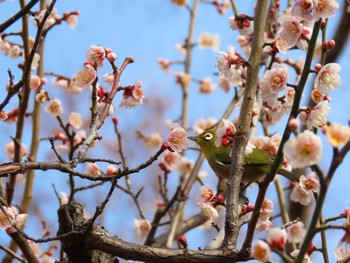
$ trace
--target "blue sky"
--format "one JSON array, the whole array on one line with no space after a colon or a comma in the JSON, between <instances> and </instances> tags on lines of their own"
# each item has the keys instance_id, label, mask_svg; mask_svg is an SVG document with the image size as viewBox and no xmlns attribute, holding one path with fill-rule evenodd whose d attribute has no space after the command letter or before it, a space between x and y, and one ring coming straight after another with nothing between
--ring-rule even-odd
<instances>
[{"instance_id":1,"label":"blue sky","mask_svg":"<svg viewBox=\"0 0 350 263\"><path fill-rule=\"evenodd\" d=\"M141 142L134 139L133 135L136 130L140 129L147 134L153 131L161 132L165 137L166 133L164 121L168 119L176 120L180 113L181 93L171 74L167 75L159 69L156 61L160 58L179 60L183 59L174 47L175 43L182 43L187 34L189 17L186 8L178 8L169 1L161 0L144 1L140 0L106 0L102 1L84 0L74 0L70 1L57 1L56 7L59 14L66 11L80 10L79 22L76 28L72 30L65 24L54 28L47 38L45 60L46 70L71 77L82 67L88 47L93 44L112 48L117 55L120 63L127 55L135 58L135 63L129 66L122 77L121 85L129 85L137 81L142 81L147 99L146 105L130 110L117 109L115 115L119 118L121 131L129 142L133 142L133 147L127 150L129 163L131 167L141 160L146 160L148 156L140 155L137 146ZM203 32L220 34L221 38L220 50L225 51L229 45L236 45L237 32L232 32L228 25L228 19L232 12L221 17L211 5L201 4L199 10L199 14L195 32L195 40ZM197 93L198 85L193 83L190 96L190 126L200 117L212 117L219 118L233 95L232 90L228 95L218 88L212 95L202 95ZM102 221L111 232L129 240L133 240L132 221L137 216L136 210L132 208L125 211L124 205L132 206L130 199L120 192L116 192L115 199L108 206L109 216ZM57 203L51 204L56 201L51 186L54 182L59 191L67 191L66 177L53 172L38 173L35 195L42 200L50 200L33 209L52 219L52 227L55 227ZM350 50L348 45L339 62L342 66L342 86L332 94L330 121L346 124L349 119L350 105L345 100L350 97L349 85L350 81L348 59L350 55ZM339 213L350 205L350 199L344 194L350 191L350 185L345 183L344 177L349 176L349 157L347 157L342 167L338 171L330 188L326 202L333 205L325 207L324 216L332 216ZM191 71L195 79L211 76L215 80L214 75L217 71L215 64L216 53L210 50L202 50L195 48ZM47 85L49 94L64 101L66 110L62 117L67 120L69 109L74 108L85 117L89 116L88 93L87 89L80 95L72 95L68 97L58 88ZM13 61L0 54L0 82L3 88L0 92L1 97L5 95L4 90L7 80L7 68L11 68L18 79L21 73L15 68L21 59ZM78 194L77 199L87 205L88 212L92 213L96 204L104 195L106 188L97 191L95 199L91 201L88 192ZM109 147L107 153L116 157L113 129L109 123L101 132L106 142L101 144ZM0 21L4 20L18 8L17 2L6 1L0 5ZM43 137L51 135L57 129L55 119L43 112L42 117L48 129L42 132ZM205 246L205 233L190 234L188 238L192 247ZM142 197L149 202L145 205L150 221L154 206L151 186ZM0 127L5 135L0 138L2 144L10 141L10 136L14 136L14 125L9 126L5 124ZM241 13L253 14L254 1L248 0L238 4ZM41 144L41 154L38 158L42 161L48 155L52 158L47 141ZM342 233L329 231L331 246L337 243ZM143 185L145 181L137 175L132 177L135 188ZM332 149L325 142L324 159L328 160ZM330 19L329 38L334 30L334 23L338 19ZM102 146L91 151L91 155L98 156L103 150ZM215 186L216 179L211 172L207 183ZM100 77L111 70L106 65L100 73ZM275 126L270 131L281 132L284 126ZM12 109L18 102L14 99L6 110ZM17 23L11 27L10 31L18 30L21 26ZM157 172L156 165L143 175ZM24 141L28 146L31 138L25 133ZM294 52L292 57L304 56L304 52ZM172 68L172 72L183 70L181 65ZM325 161L320 165L327 170L329 162ZM125 224L124 232L114 226ZM0 157L1 162L8 161L5 156ZM4 233L0 231L0 239L5 238ZM38 222L38 219L31 218L29 222ZM115 105L119 104L120 97L117 96ZM122 209L124 213L123 219L119 213ZM29 229L36 236L39 232ZM197 195L194 189L192 196Z\"/></svg>"}]
</instances>

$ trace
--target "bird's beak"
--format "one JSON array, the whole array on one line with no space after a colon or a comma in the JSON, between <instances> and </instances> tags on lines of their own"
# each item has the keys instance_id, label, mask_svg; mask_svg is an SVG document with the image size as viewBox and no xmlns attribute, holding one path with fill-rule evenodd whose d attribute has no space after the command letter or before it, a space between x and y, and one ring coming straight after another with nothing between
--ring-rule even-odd
<instances>
[{"instance_id":1,"label":"bird's beak","mask_svg":"<svg viewBox=\"0 0 350 263\"><path fill-rule=\"evenodd\" d=\"M198 136L188 136L188 140L189 139L196 142L198 141L200 137Z\"/></svg>"}]
</instances>

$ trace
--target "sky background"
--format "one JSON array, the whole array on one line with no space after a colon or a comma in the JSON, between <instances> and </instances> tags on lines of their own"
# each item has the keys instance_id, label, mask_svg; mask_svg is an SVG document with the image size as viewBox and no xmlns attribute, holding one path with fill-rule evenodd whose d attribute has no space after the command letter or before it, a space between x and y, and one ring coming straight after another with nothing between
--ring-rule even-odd
<instances>
[{"instance_id":1,"label":"sky background","mask_svg":"<svg viewBox=\"0 0 350 263\"><path fill-rule=\"evenodd\" d=\"M119 120L119 127L125 141L128 165L132 167L151 156L153 151L145 152L141 140L135 139L134 133L139 129L144 133L159 132L165 137L167 133L165 121L179 119L181 107L181 91L172 74L166 74L158 68L157 59L162 58L178 61L183 58L175 48L175 43L183 43L188 31L189 15L185 8L179 8L166 0L154 0L150 1L138 0L106 0L102 1L86 0L73 0L69 1L57 1L56 8L59 13L80 10L78 25L72 30L65 23L54 28L48 35L46 41L45 68L47 72L53 72L70 77L83 67L87 49L92 45L112 48L118 57L119 65L126 56L132 56L136 62L128 66L121 80L121 85L129 85L142 80L146 98L145 105L129 110L117 108L115 115ZM57 221L56 211L58 204L52 189L52 183L59 191L68 191L67 176L51 171L38 173L35 188L35 201L41 200L31 210L36 215L29 218L29 234L38 237L40 233L40 218L46 219L54 235ZM129 197L117 190L107 207L105 215L100 218L100 222L113 234L131 242L135 239L132 231L133 219L139 216ZM237 33L229 28L228 19L232 14L231 9L224 15L219 15L213 6L201 3L195 30L195 40L203 32L220 35L221 39L220 50L226 52L229 45L239 47L236 43ZM193 81L190 92L190 127L199 117L219 119L232 98L233 91L227 94L217 87L213 94L205 95L197 93L199 85ZM330 94L332 100L330 103L331 111L329 121L345 124L349 121L350 105L348 101L350 94L349 86L350 82L349 65L350 49L348 44L339 61L341 65L342 86ZM350 177L348 156L335 176L328 193L324 210L324 218L337 215L350 206L350 185L345 177ZM135 192L147 182L142 198L147 217L151 221L158 198L153 186L156 184L157 164L141 173L131 176ZM80 95L66 95L58 88L50 85L50 77L45 88L51 96L61 99L65 108L62 118L68 121L69 111L73 109L88 119L89 113L88 88ZM202 50L195 46L193 54L192 75L195 80L210 76L217 83L215 61L217 53L210 50ZM105 141L88 153L92 156L106 155L117 158L115 135L109 119L101 132ZM0 95L2 99L5 95L5 87L8 80L7 69L11 69L17 80L22 73L15 67L22 59L11 60L0 53ZM85 204L88 213L92 214L96 205L102 200L108 186L95 190L93 196L88 191L76 195L77 200ZM214 230L194 231L186 235L191 248L203 247L207 244L208 238L215 234ZM42 120L45 128L42 132L42 137L51 136L59 130L56 120L43 111ZM19 9L17 1L6 1L0 4L0 21L4 21ZM14 136L15 125L1 124L3 135L0 139L0 146L11 141L10 136ZM55 159L46 140L40 144L40 154L37 160ZM253 15L254 1L248 0L238 4L239 12ZM331 254L343 233L339 231L328 231ZM324 160L321 164L322 168L328 169L331 152L331 148L324 142ZM340 14L339 10L336 18L330 20L327 37L331 37ZM30 142L30 121L28 118L23 142L29 146ZM215 188L216 178L208 168L209 176L205 182ZM271 128L271 132L282 132L285 122ZM295 59L306 54L301 51L294 51L289 54ZM4 110L10 110L18 104L15 97ZM111 70L106 63L99 73L100 77ZM6 244L7 237L4 231L0 231L1 244ZM20 29L20 23L16 23L6 32L12 32ZM183 71L183 66L175 65L170 72ZM191 193L193 200L200 186L196 184ZM189 214L198 213L193 202ZM0 162L8 162L6 155L0 155ZM169 181L175 185L178 178L174 175ZM120 93L115 100L115 107L120 103ZM197 153L188 153L194 161ZM269 191L268 197L274 198L273 191ZM80 185L88 184L82 180L77 180ZM281 5L285 7L286 1L281 1ZM31 36L36 31L31 27ZM305 96L302 106L308 101ZM17 197L21 194L20 185ZM236 110L232 117L238 114ZM257 135L262 135L259 129ZM10 39L17 42L15 37Z\"/></svg>"}]
</instances>

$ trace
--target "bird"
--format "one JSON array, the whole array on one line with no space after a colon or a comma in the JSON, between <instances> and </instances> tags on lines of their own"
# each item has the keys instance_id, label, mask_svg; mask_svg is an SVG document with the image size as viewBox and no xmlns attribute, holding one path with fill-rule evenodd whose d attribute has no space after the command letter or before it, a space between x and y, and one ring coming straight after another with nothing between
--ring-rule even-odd
<instances>
[{"instance_id":1,"label":"bird","mask_svg":"<svg viewBox=\"0 0 350 263\"><path fill-rule=\"evenodd\" d=\"M195 141L200 147L211 168L215 172L218 177L227 179L230 173L231 165L231 155L232 147L224 147L222 146L218 147L215 145L216 135L215 130L207 130L196 136L189 136L188 139ZM274 160L268 153L255 147L252 152L244 156L245 163L241 182L245 184L261 181L269 171ZM277 172L292 181L298 181L298 177L293 174L280 167Z\"/></svg>"}]
</instances>

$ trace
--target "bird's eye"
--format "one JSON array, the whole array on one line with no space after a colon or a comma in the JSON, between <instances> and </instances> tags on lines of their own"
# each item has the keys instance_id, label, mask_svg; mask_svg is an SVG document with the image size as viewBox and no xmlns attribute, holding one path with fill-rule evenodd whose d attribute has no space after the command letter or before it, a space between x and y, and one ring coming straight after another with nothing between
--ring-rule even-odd
<instances>
[{"instance_id":1,"label":"bird's eye","mask_svg":"<svg viewBox=\"0 0 350 263\"><path fill-rule=\"evenodd\" d=\"M214 137L213 136L211 133L206 133L204 136L205 140L209 141L210 140Z\"/></svg>"}]
</instances>

